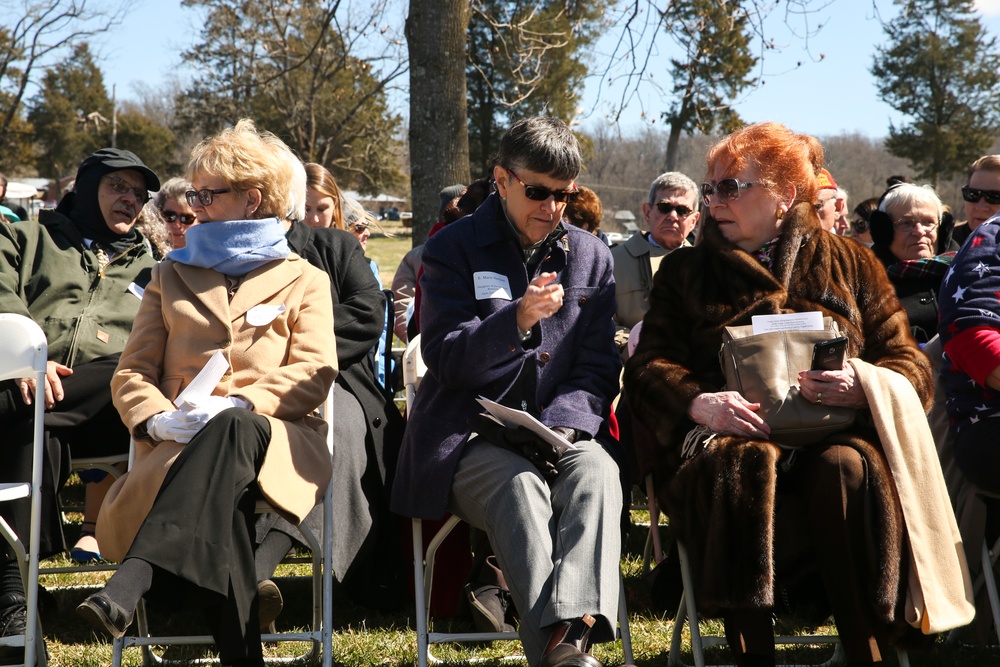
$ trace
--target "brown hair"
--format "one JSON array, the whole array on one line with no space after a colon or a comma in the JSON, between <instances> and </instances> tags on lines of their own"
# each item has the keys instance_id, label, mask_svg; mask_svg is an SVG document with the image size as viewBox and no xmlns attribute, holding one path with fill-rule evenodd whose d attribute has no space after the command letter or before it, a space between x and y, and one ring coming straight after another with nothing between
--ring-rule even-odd
<instances>
[{"instance_id":1,"label":"brown hair","mask_svg":"<svg viewBox=\"0 0 1000 667\"><path fill-rule=\"evenodd\" d=\"M568 203L563 214L570 224L583 229L595 235L601 225L603 211L601 201L593 190L579 185L578 189L579 193L576 199Z\"/></svg>"},{"instance_id":2,"label":"brown hair","mask_svg":"<svg viewBox=\"0 0 1000 667\"><path fill-rule=\"evenodd\" d=\"M1000 172L1000 155L987 155L979 158L971 164L967 175L967 179L970 179L974 172L979 171Z\"/></svg>"},{"instance_id":3,"label":"brown hair","mask_svg":"<svg viewBox=\"0 0 1000 667\"><path fill-rule=\"evenodd\" d=\"M307 179L307 188L315 190L325 196L333 198L333 226L338 229L345 229L344 217L342 210L343 195L332 174L322 165L315 163L305 163L305 168Z\"/></svg>"},{"instance_id":4,"label":"brown hair","mask_svg":"<svg viewBox=\"0 0 1000 667\"><path fill-rule=\"evenodd\" d=\"M775 122L763 122L746 126L722 139L709 150L707 157L707 171L713 173L718 163L725 161L730 164L726 174L733 175L749 167L757 172L759 180L774 197L781 197L786 186L793 185L796 191L793 204L801 202L814 202L817 191L816 175L823 165L823 150L818 140L810 135L795 133L783 125Z\"/></svg>"}]
</instances>

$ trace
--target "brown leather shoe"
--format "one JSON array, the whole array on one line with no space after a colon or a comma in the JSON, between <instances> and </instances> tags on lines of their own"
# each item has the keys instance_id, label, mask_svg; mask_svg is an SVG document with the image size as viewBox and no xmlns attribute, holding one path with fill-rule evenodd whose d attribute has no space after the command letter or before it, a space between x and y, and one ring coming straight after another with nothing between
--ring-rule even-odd
<instances>
[{"instance_id":1,"label":"brown leather shoe","mask_svg":"<svg viewBox=\"0 0 1000 667\"><path fill-rule=\"evenodd\" d=\"M538 667L603 667L601 663L592 655L586 652L590 633L595 620L591 615L587 614L580 618L561 622L554 627Z\"/></svg>"}]
</instances>

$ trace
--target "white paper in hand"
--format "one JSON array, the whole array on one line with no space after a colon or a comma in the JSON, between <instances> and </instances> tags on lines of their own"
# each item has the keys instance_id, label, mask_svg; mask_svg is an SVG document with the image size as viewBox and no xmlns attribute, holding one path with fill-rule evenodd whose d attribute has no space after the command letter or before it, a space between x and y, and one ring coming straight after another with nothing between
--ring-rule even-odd
<instances>
[{"instance_id":1,"label":"white paper in hand","mask_svg":"<svg viewBox=\"0 0 1000 667\"><path fill-rule=\"evenodd\" d=\"M561 446L570 449L577 448L566 439L546 426L529 413L504 406L480 396L477 400L487 412L507 427L519 426L533 432L543 440L555 446Z\"/></svg>"},{"instance_id":2,"label":"white paper in hand","mask_svg":"<svg viewBox=\"0 0 1000 667\"><path fill-rule=\"evenodd\" d=\"M188 400L200 398L211 395L217 385L230 367L229 363L222 350L217 350L193 380L173 401L174 405L179 408Z\"/></svg>"}]
</instances>

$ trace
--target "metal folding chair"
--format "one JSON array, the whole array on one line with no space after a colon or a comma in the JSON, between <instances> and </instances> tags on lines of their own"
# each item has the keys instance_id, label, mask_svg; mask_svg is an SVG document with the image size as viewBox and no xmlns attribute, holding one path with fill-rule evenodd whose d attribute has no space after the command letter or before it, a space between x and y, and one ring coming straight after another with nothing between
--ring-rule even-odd
<instances>
[{"instance_id":1,"label":"metal folding chair","mask_svg":"<svg viewBox=\"0 0 1000 667\"><path fill-rule=\"evenodd\" d=\"M412 530L418 667L427 667L428 663L441 663L430 651L432 644L449 643L468 643L504 640L520 640L517 632L455 632L449 633L431 632L429 628L432 589L435 558L437 550L450 533L462 520L456 516L450 516L430 541L425 552L423 546L422 519L412 519ZM420 335L409 341L403 357L403 376L407 410L409 415L419 382L427 370L420 353ZM619 631L626 663L632 663L632 648L624 590L623 579L620 584L619 611ZM507 656L502 660L523 660L523 656ZM467 662L479 662L476 658Z\"/></svg>"},{"instance_id":2,"label":"metal folding chair","mask_svg":"<svg viewBox=\"0 0 1000 667\"><path fill-rule=\"evenodd\" d=\"M32 473L30 482L0 484L0 503L26 498L31 499L28 545L26 550L22 537L16 534L6 521L0 518L0 533L16 553L22 581L25 592L27 613L25 634L0 638L0 645L24 647L24 665L34 667L36 662L43 667L46 663L44 640L38 612L38 591L42 472L44 439L45 380L47 361L47 341L41 328L30 318L16 314L0 314L0 339L3 343L3 352L0 356L0 380L33 377L35 381L33 427Z\"/></svg>"},{"instance_id":3,"label":"metal folding chair","mask_svg":"<svg viewBox=\"0 0 1000 667\"><path fill-rule=\"evenodd\" d=\"M724 636L703 636L699 627L695 592L690 564L685 548L680 542L675 540L674 545L677 550L684 589L673 624L668 660L668 667L689 667L681 658L681 637L685 621L688 621L692 656L695 667L706 667L704 648L714 646L724 646L728 643ZM842 647L837 636L805 635L801 636L775 636L775 645L800 645L835 644L833 657L819 665L809 665L803 667L829 667L845 663ZM908 653L903 649L896 648L899 667L909 667Z\"/></svg>"},{"instance_id":4,"label":"metal folding chair","mask_svg":"<svg viewBox=\"0 0 1000 667\"><path fill-rule=\"evenodd\" d=\"M268 658L267 662L280 663L311 661L320 653L322 667L332 667L333 578L332 557L333 523L332 491L332 478L323 496L324 520L322 542L307 529L300 529L312 554L312 586L313 590L312 629L300 632L266 633L261 636L262 642L312 642L311 650L304 655L286 658ZM176 636L151 636L144 602L140 601L136 614L137 636L126 635L113 641L113 667L121 667L123 649L130 647L142 647L144 665L185 664L206 664L217 663L217 659L207 658L195 660L169 660L152 651L152 646L183 645L212 645L215 639L208 635ZM332 461L334 441L334 391L332 386L321 412L328 424L327 444ZM261 499L255 508L258 514L274 512L274 508ZM131 468L134 456L134 445L128 462Z\"/></svg>"}]
</instances>

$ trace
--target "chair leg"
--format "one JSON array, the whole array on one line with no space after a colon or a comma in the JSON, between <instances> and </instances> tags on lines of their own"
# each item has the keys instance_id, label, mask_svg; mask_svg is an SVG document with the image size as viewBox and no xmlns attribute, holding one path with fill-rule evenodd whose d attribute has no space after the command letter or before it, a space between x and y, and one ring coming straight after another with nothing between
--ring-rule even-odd
<instances>
[{"instance_id":1,"label":"chair leg","mask_svg":"<svg viewBox=\"0 0 1000 667\"><path fill-rule=\"evenodd\" d=\"M989 598L994 625L998 640L1000 642L1000 597L998 594L996 580L993 569L993 562L990 552L984 539L981 552L981 561L982 573Z\"/></svg>"},{"instance_id":2,"label":"chair leg","mask_svg":"<svg viewBox=\"0 0 1000 667\"><path fill-rule=\"evenodd\" d=\"M693 580L686 551L679 540L676 544L684 590L682 604L686 606L689 630L691 639L692 656L696 667L705 667L705 663L698 619ZM683 623L682 617L679 622Z\"/></svg>"},{"instance_id":3,"label":"chair leg","mask_svg":"<svg viewBox=\"0 0 1000 667\"><path fill-rule=\"evenodd\" d=\"M620 575L619 612L619 632L623 650L624 660L626 664L633 664L633 657L632 646L624 583L624 578Z\"/></svg>"},{"instance_id":4,"label":"chair leg","mask_svg":"<svg viewBox=\"0 0 1000 667\"><path fill-rule=\"evenodd\" d=\"M428 659L428 626L427 605L425 601L422 526L422 520L414 518L411 523L412 527L412 534L414 578L414 586L417 644L417 661L418 667L427 667Z\"/></svg>"}]
</instances>

